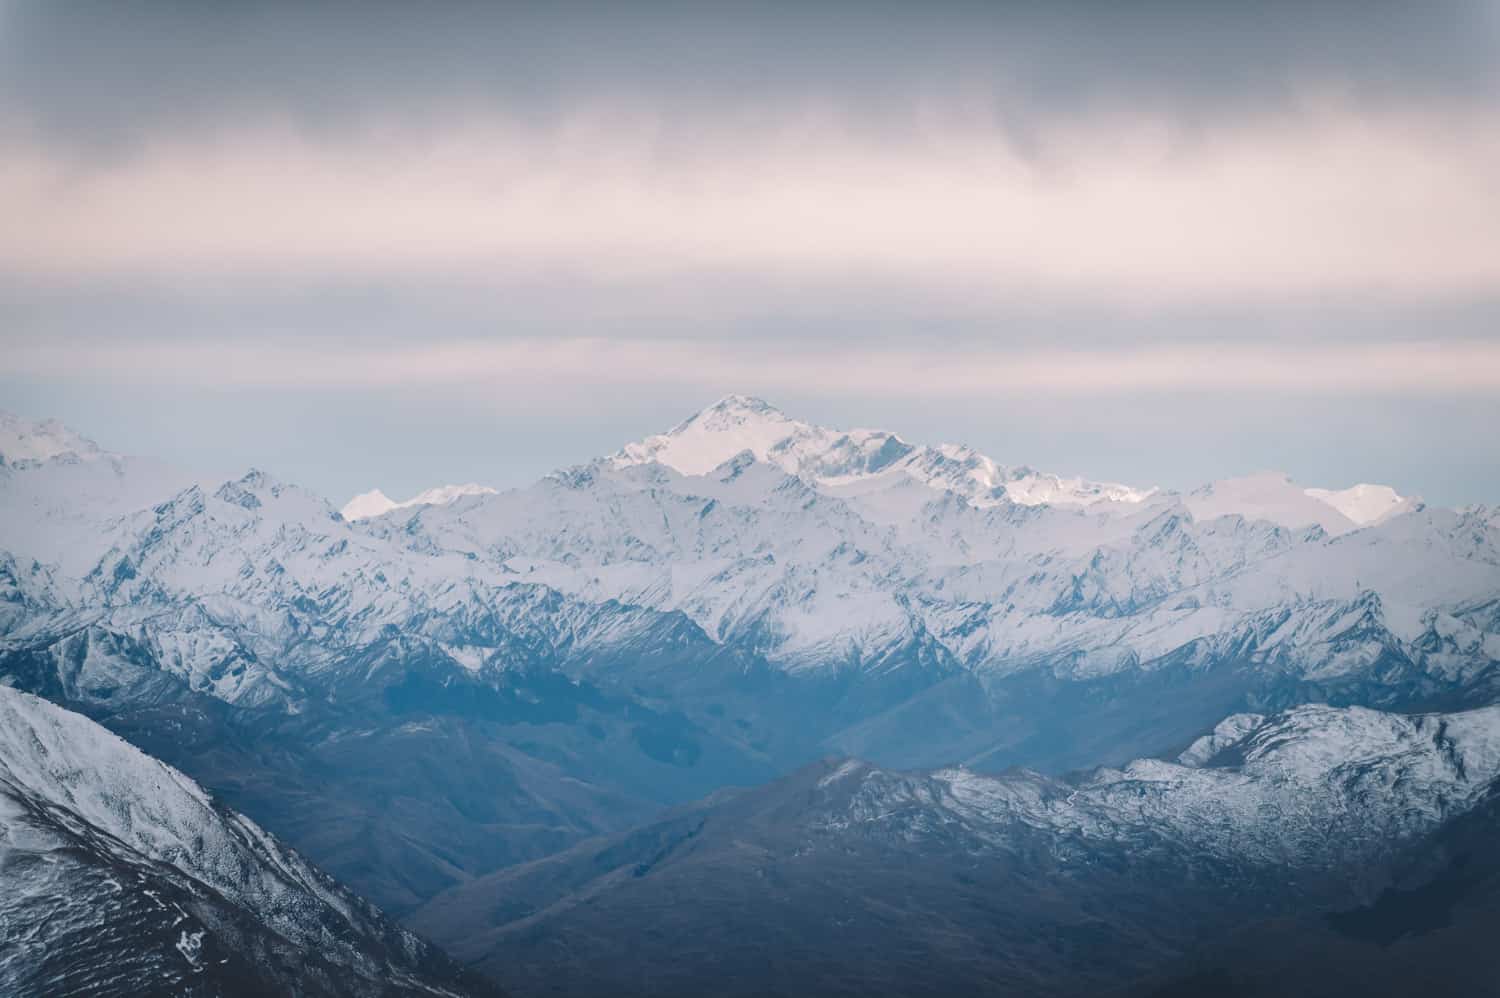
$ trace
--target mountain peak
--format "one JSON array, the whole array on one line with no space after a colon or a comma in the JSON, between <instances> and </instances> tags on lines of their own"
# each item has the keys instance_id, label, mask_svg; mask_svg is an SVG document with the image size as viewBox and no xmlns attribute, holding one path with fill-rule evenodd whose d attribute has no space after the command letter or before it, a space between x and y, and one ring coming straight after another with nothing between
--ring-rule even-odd
<instances>
[{"instance_id":1,"label":"mountain peak","mask_svg":"<svg viewBox=\"0 0 1500 998\"><path fill-rule=\"evenodd\" d=\"M747 450L758 460L769 461L773 450L794 436L826 431L789 418L780 410L761 399L734 393L724 397L668 431L628 445L609 460L616 467L656 462L688 475L704 475Z\"/></svg>"},{"instance_id":2,"label":"mountain peak","mask_svg":"<svg viewBox=\"0 0 1500 998\"><path fill-rule=\"evenodd\" d=\"M379 516L395 508L397 504L387 496L377 487L366 492L356 495L345 504L340 511L345 521L351 521Z\"/></svg>"},{"instance_id":3,"label":"mountain peak","mask_svg":"<svg viewBox=\"0 0 1500 998\"><path fill-rule=\"evenodd\" d=\"M1263 471L1248 475L1216 481L1195 490L1187 496L1187 503L1196 518L1206 519L1231 513L1269 520L1291 529L1316 524L1334 536L1420 508L1420 500L1400 495L1389 486L1363 483L1341 490L1302 487L1283 471Z\"/></svg>"},{"instance_id":4,"label":"mountain peak","mask_svg":"<svg viewBox=\"0 0 1500 998\"><path fill-rule=\"evenodd\" d=\"M91 460L104 456L106 452L95 443L55 419L34 421L0 409L0 462L14 464L24 461L46 461L57 457L70 456L82 460Z\"/></svg>"},{"instance_id":5,"label":"mountain peak","mask_svg":"<svg viewBox=\"0 0 1500 998\"><path fill-rule=\"evenodd\" d=\"M1309 488L1304 491L1307 495L1329 505L1360 526L1371 525L1413 509L1419 504L1419 500L1401 495L1389 486L1366 483L1360 483L1342 490Z\"/></svg>"},{"instance_id":6,"label":"mountain peak","mask_svg":"<svg viewBox=\"0 0 1500 998\"><path fill-rule=\"evenodd\" d=\"M495 494L497 490L474 483L446 485L426 489L410 499L398 502L391 499L378 488L357 495L347 502L339 512L347 522L376 517L397 509L431 505L448 505L465 496Z\"/></svg>"},{"instance_id":7,"label":"mountain peak","mask_svg":"<svg viewBox=\"0 0 1500 998\"><path fill-rule=\"evenodd\" d=\"M1185 502L1195 519L1208 520L1227 515L1239 515L1251 519L1266 520L1291 529L1317 525L1331 535L1339 535L1355 529L1358 524L1338 509L1314 496L1295 483L1287 473L1280 471L1263 471L1243 476L1218 480L1194 490L1185 497Z\"/></svg>"},{"instance_id":8,"label":"mountain peak","mask_svg":"<svg viewBox=\"0 0 1500 998\"><path fill-rule=\"evenodd\" d=\"M760 416L772 416L785 418L784 412L759 397L740 394L731 394L725 396L699 413L697 418L712 413L729 413Z\"/></svg>"},{"instance_id":9,"label":"mountain peak","mask_svg":"<svg viewBox=\"0 0 1500 998\"><path fill-rule=\"evenodd\" d=\"M745 452L819 488L838 490L914 480L931 488L957 494L975 506L991 506L1007 501L1025 505L1044 504L1086 506L1106 500L1130 503L1140 502L1157 491L1037 473L1028 468L1008 469L966 447L948 444L934 447L915 445L890 432L870 429L837 430L796 420L760 398L732 393L666 432L626 446L607 461L616 468L656 462L689 476L705 475Z\"/></svg>"},{"instance_id":10,"label":"mountain peak","mask_svg":"<svg viewBox=\"0 0 1500 998\"><path fill-rule=\"evenodd\" d=\"M692 432L694 428L720 433L746 427L767 427L769 433L784 436L798 428L812 428L808 424L788 417L784 411L757 397L735 394L724 397L668 431L662 436L681 436Z\"/></svg>"}]
</instances>

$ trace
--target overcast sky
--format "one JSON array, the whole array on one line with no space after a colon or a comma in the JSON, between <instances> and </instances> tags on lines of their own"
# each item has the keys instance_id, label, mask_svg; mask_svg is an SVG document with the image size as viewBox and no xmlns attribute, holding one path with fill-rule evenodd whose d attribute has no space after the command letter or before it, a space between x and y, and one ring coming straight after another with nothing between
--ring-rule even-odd
<instances>
[{"instance_id":1,"label":"overcast sky","mask_svg":"<svg viewBox=\"0 0 1500 998\"><path fill-rule=\"evenodd\" d=\"M1277 467L1314 486L1378 480L1443 503L1500 502L1500 6L1495 3L680 3L426 4L0 3L0 408L63 418L107 445L227 473L256 464L338 499L377 485L398 498L444 480L516 484L664 428L729 391L759 394L795 414L836 425L879 425L920 441L966 441L1004 462L1179 489L1224 475Z\"/></svg>"}]
</instances>

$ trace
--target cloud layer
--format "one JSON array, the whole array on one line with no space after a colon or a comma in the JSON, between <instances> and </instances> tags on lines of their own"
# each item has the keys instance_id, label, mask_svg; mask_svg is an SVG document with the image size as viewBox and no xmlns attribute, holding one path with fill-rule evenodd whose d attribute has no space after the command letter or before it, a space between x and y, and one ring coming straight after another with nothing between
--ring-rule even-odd
<instances>
[{"instance_id":1,"label":"cloud layer","mask_svg":"<svg viewBox=\"0 0 1500 998\"><path fill-rule=\"evenodd\" d=\"M1451 497L1500 495L1500 439L1492 432L1500 366L1500 4L1485 2L1114 3L678 2L212 4L153 0L125 5L0 1L0 385L38 415L78 413L85 426L135 417L157 433L194 431L209 452L275 414L340 427L339 457L311 438L303 467L364 489L372 476L335 463L380 453L381 438L351 443L366 427L423 426L406 459L419 468L435 437L451 438L455 461L488 444L494 399L519 406L533 462L588 455L578 412L636 412L648 432L729 390L800 401L835 423L900 409L932 437L967 437L975 419L1020 435L989 440L997 455L1118 479L1150 459L1151 477L1192 482L1203 476L1173 463L1212 459L1235 471L1271 461L1295 438L1302 468L1441 482ZM1058 413L1033 401L1105 398ZM1122 427L1120 413L1150 409L1150 426ZM1133 451L1192 432L1153 459ZM1303 434L1310 411L1325 433Z\"/></svg>"},{"instance_id":2,"label":"cloud layer","mask_svg":"<svg viewBox=\"0 0 1500 998\"><path fill-rule=\"evenodd\" d=\"M0 375L33 378L127 379L138 383L283 388L437 388L478 385L514 396L545 398L558 384L688 388L724 385L775 395L984 397L1006 388L1055 396L1088 396L1166 392L1262 392L1316 395L1458 395L1500 393L1500 343L1474 341L1328 345L1209 343L1100 349L915 348L891 344L855 350L815 344L768 349L762 344L738 341L696 342L578 337L495 341L429 341L408 345L329 345L288 340L233 344L147 340L95 343L80 351L75 343L30 343L9 351L0 361Z\"/></svg>"},{"instance_id":3,"label":"cloud layer","mask_svg":"<svg viewBox=\"0 0 1500 998\"><path fill-rule=\"evenodd\" d=\"M10 0L0 6L0 114L24 122L51 141L87 148L127 145L153 135L225 130L254 119L290 121L320 134L358 128L373 119L430 119L436 108L468 107L475 112L542 121L599 99L656 108L688 132L714 122L746 123L831 104L871 121L899 122L924 102L978 99L997 123L1016 129L1090 109L1146 109L1211 121L1272 109L1309 91L1335 89L1361 101L1491 102L1500 76L1494 56L1500 21L1490 0L1279 0L1251 5L1170 0L1020 0L1008 3L944 0L915 4L891 0L662 0L484 4L463 2L415 5L388 0L267 4L209 4L175 0L140 0L125 6Z\"/></svg>"},{"instance_id":4,"label":"cloud layer","mask_svg":"<svg viewBox=\"0 0 1500 998\"><path fill-rule=\"evenodd\" d=\"M236 135L218 140L154 144L107 166L81 167L38 148L12 147L0 167L0 269L42 275L402 274L579 272L600 280L648 283L687 274L768 274L820 282L861 276L985 299L1032 290L1153 300L1367 294L1410 297L1477 293L1500 287L1500 118L1472 113L1360 113L1335 106L1190 135L1161 120L1124 115L1046 129L1030 154L958 117L938 117L898 142L853 133L838 121L810 120L761 133L705 136L689 154L674 156L653 142L653 122L588 117L544 130L455 125L438 137L397 133L330 144L286 132Z\"/></svg>"}]
</instances>

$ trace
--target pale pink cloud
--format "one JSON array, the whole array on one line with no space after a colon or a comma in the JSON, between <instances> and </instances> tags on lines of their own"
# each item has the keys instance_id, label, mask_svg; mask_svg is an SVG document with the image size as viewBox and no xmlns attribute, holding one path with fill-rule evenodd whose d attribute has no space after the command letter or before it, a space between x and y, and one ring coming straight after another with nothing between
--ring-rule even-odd
<instances>
[{"instance_id":1,"label":"pale pink cloud","mask_svg":"<svg viewBox=\"0 0 1500 998\"><path fill-rule=\"evenodd\" d=\"M360 388L478 386L512 395L545 395L553 384L647 387L725 385L762 393L926 397L939 386L944 397L1036 394L1070 396L1186 390L1327 395L1410 394L1492 394L1500 392L1500 344L1476 341L1321 345L1205 343L1092 350L927 350L903 346L866 346L855 351L824 343L772 348L745 341L617 340L582 337L491 341L429 341L414 345L344 346L280 339L258 343L163 340L15 344L0 356L0 374L24 377L247 387Z\"/></svg>"},{"instance_id":2,"label":"pale pink cloud","mask_svg":"<svg viewBox=\"0 0 1500 998\"><path fill-rule=\"evenodd\" d=\"M744 134L707 136L690 150L663 149L648 118L590 114L541 131L476 120L421 132L398 130L324 143L284 130L237 130L212 139L158 143L121 162L80 166L13 138L0 155L0 270L18 275L411 274L562 268L628 284L698 273L749 273L812 281L856 278L950 287L967 298L1036 292L1168 301L1343 294L1426 297L1500 290L1500 120L1489 112L1370 111L1330 100L1292 115L1240 120L1231 128L1190 135L1151 118L1114 115L1053 126L1030 155L964 116L937 116L902 140L859 133L823 118Z\"/></svg>"}]
</instances>

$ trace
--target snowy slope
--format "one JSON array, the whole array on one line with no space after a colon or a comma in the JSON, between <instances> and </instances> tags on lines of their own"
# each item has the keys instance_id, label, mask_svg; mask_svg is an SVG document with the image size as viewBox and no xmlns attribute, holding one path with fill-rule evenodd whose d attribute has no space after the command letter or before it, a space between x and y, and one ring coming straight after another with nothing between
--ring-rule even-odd
<instances>
[{"instance_id":1,"label":"snowy slope","mask_svg":"<svg viewBox=\"0 0 1500 998\"><path fill-rule=\"evenodd\" d=\"M407 500L399 502L390 499L378 488L354 497L339 510L344 518L351 521L376 517L395 510L427 505L445 505L465 496L487 494L493 494L496 490L473 483L459 485L446 485L428 489Z\"/></svg>"},{"instance_id":2,"label":"snowy slope","mask_svg":"<svg viewBox=\"0 0 1500 998\"><path fill-rule=\"evenodd\" d=\"M1391 850L1476 805L1500 776L1500 706L1454 714L1406 716L1363 709L1307 705L1274 717L1236 714L1185 751L1178 763L1140 759L1120 769L1102 769L1075 786L1027 776L983 777L959 769L936 772L924 786L957 818L1001 838L1015 825L1046 829L1056 836L1126 843L1146 837L1170 839L1204 853L1268 864L1333 865ZM893 810L892 795L919 792L901 777L864 775L868 790L854 799L849 820Z\"/></svg>"},{"instance_id":3,"label":"snowy slope","mask_svg":"<svg viewBox=\"0 0 1500 998\"><path fill-rule=\"evenodd\" d=\"M1371 525L1416 508L1421 502L1413 498L1401 496L1389 486L1361 483L1342 490L1311 488L1305 490L1306 494L1331 506L1353 522L1361 526Z\"/></svg>"},{"instance_id":4,"label":"snowy slope","mask_svg":"<svg viewBox=\"0 0 1500 998\"><path fill-rule=\"evenodd\" d=\"M26 462L39 462L58 457L69 457L76 460L95 460L105 453L93 442L53 419L35 422L0 409L0 464L16 465Z\"/></svg>"},{"instance_id":5,"label":"snowy slope","mask_svg":"<svg viewBox=\"0 0 1500 998\"><path fill-rule=\"evenodd\" d=\"M1108 514L1057 506L981 508L911 481L857 494L831 494L746 453L702 476L684 476L655 464L617 468L599 465L525 489L370 526L383 537L429 551L455 552L589 601L613 600L686 614L710 636L726 644L751 643L772 660L798 671L851 662L875 663L913 642L935 642L967 668L990 672L1042 667L1084 675L1142 666L1189 647L1204 662L1246 647L1297 668L1327 668L1352 619L1371 613L1374 623L1353 659L1377 657L1389 647L1419 660L1465 631L1443 668L1475 673L1494 660L1497 639L1487 618L1472 613L1500 593L1500 538L1483 514L1425 510L1333 538L1316 523L1296 529L1214 508L1206 519L1193 515L1192 504L1163 495ZM1330 518L1340 515L1289 486L1285 489Z\"/></svg>"},{"instance_id":6,"label":"snowy slope","mask_svg":"<svg viewBox=\"0 0 1500 998\"><path fill-rule=\"evenodd\" d=\"M1280 472L1263 472L1257 474L1214 482L1191 492L1185 498L1185 504L1197 519L1209 519L1230 514L1264 520L1291 528L1318 526L1332 536L1356 529L1357 523L1332 504L1316 497L1291 481L1290 477Z\"/></svg>"},{"instance_id":7,"label":"snowy slope","mask_svg":"<svg viewBox=\"0 0 1500 998\"><path fill-rule=\"evenodd\" d=\"M349 660L397 635L430 642L435 651L476 667L491 658L496 672L535 661L534 650L562 644L583 653L597 641L629 641L659 626L658 615L631 607L616 607L601 621L599 607L558 597L503 570L453 552L417 551L355 529L321 498L257 471L208 491L194 485L154 507L110 522L93 570L68 588L75 594L61 609L35 616L9 636L10 645L45 644L64 683L81 694L90 683L108 689L134 681L135 659L104 633L119 635L193 690L244 706L273 703L295 705L310 684L332 682L331 670L357 668ZM55 639L77 632L81 626L97 632L83 645L100 653L87 654Z\"/></svg>"},{"instance_id":8,"label":"snowy slope","mask_svg":"<svg viewBox=\"0 0 1500 998\"><path fill-rule=\"evenodd\" d=\"M0 548L19 560L34 561L58 569L65 577L81 576L94 566L101 551L102 538L111 520L169 498L197 480L196 476L152 458L130 457L105 451L91 441L54 420L32 422L0 410Z\"/></svg>"},{"instance_id":9,"label":"snowy slope","mask_svg":"<svg viewBox=\"0 0 1500 998\"><path fill-rule=\"evenodd\" d=\"M1023 505L1053 504L1086 506L1103 500L1137 503L1156 491L1036 472L1026 467L1006 468L962 445L916 446L886 431L861 429L841 431L797 421L762 400L732 394L667 432L627 446L609 460L614 467L657 462L687 475L704 475L743 451L820 487L845 488L872 480L890 481L903 474L933 488L955 492L977 506L992 505L1004 499Z\"/></svg>"},{"instance_id":10,"label":"snowy slope","mask_svg":"<svg viewBox=\"0 0 1500 998\"><path fill-rule=\"evenodd\" d=\"M167 987L175 993L252 993L258 990L316 994L463 994L463 976L428 945L386 921L379 912L321 874L244 817L220 808L190 779L135 749L93 722L37 698L0 686L0 920L8 944L0 949L0 989L11 995L145 993Z\"/></svg>"}]
</instances>

